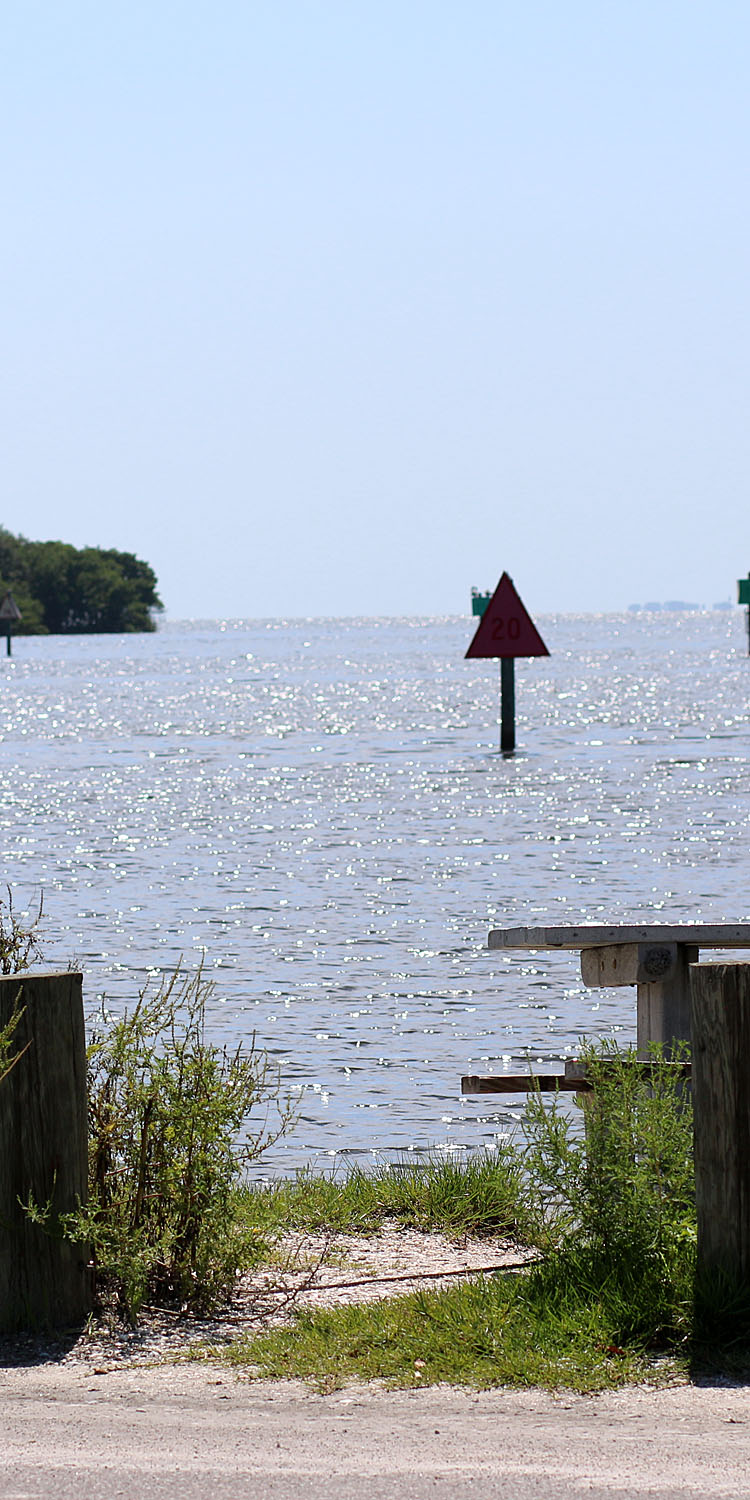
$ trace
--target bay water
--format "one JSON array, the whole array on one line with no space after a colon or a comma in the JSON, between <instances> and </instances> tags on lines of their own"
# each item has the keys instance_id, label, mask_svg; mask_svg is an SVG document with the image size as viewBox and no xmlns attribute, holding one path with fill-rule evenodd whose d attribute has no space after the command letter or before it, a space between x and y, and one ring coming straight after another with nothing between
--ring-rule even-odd
<instances>
[{"instance_id":1,"label":"bay water","mask_svg":"<svg viewBox=\"0 0 750 1500\"><path fill-rule=\"evenodd\" d=\"M551 656L516 663L518 751L511 759L498 754L499 664L463 660L475 623L465 618L167 622L154 635L19 638L0 668L0 817L5 881L20 913L44 899L43 947L49 967L81 966L87 1003L122 1011L148 980L176 965L203 966L215 985L208 1012L209 1039L232 1045L255 1038L272 1055L298 1105L297 1125L263 1160L269 1174L487 1147L515 1124L521 1101L460 1098L461 1073L547 1067L576 1052L581 1035L635 1039L635 991L583 989L575 954L488 953L485 940L491 926L586 922L750 920L750 664L740 610L664 611L538 618Z\"/></svg>"}]
</instances>

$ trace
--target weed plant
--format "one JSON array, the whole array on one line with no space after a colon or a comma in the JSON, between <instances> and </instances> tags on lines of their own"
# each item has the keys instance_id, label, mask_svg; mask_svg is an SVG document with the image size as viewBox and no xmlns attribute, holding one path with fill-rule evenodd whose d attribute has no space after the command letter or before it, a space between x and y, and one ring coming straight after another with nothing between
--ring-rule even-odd
<instances>
[{"instance_id":1,"label":"weed plant","mask_svg":"<svg viewBox=\"0 0 750 1500\"><path fill-rule=\"evenodd\" d=\"M28 1041L25 1046L18 1051L15 1041L15 1033L23 1013L23 1009L17 997L13 1010L7 1023L0 1028L0 1084L32 1044Z\"/></svg>"},{"instance_id":2,"label":"weed plant","mask_svg":"<svg viewBox=\"0 0 750 1500\"><path fill-rule=\"evenodd\" d=\"M26 921L16 915L11 887L6 886L7 903L0 902L0 974L7 976L27 970L33 961L42 957L39 941L39 929L43 916L43 895L40 894L38 912L30 921Z\"/></svg>"},{"instance_id":3,"label":"weed plant","mask_svg":"<svg viewBox=\"0 0 750 1500\"><path fill-rule=\"evenodd\" d=\"M604 1295L619 1306L616 1343L639 1338L650 1345L687 1336L691 1320L696 1238L691 1101L679 1069L663 1061L655 1048L655 1065L648 1073L638 1067L634 1053L621 1054L613 1043L583 1049L594 1091L584 1098L585 1131L574 1135L556 1100L546 1105L538 1092L529 1096L526 1115L526 1166L531 1215L537 1244L551 1254L549 1270L556 1280Z\"/></svg>"},{"instance_id":4,"label":"weed plant","mask_svg":"<svg viewBox=\"0 0 750 1500\"><path fill-rule=\"evenodd\" d=\"M89 1203L66 1218L65 1231L71 1238L91 1244L99 1296L114 1303L118 1312L133 1322L144 1302L173 1304L185 1310L207 1311L228 1298L239 1274L260 1259L266 1244L237 1192L249 1164L288 1126L290 1110L280 1096L278 1076L262 1050L223 1049L206 1041L206 1006L213 987L200 971L191 977L178 970L152 993L144 989L132 1011L119 1019L101 1018L88 1046Z\"/></svg>"},{"instance_id":5,"label":"weed plant","mask_svg":"<svg viewBox=\"0 0 750 1500\"><path fill-rule=\"evenodd\" d=\"M24 972L34 959L41 958L38 933L43 914L43 896L40 895L38 911L30 922L25 922L15 914L11 887L7 886L7 903L0 902L0 975L7 977ZM0 1084L32 1043L28 1042L19 1052L15 1043L15 1034L23 1012L20 1002L20 987L11 1013L0 1029Z\"/></svg>"}]
</instances>

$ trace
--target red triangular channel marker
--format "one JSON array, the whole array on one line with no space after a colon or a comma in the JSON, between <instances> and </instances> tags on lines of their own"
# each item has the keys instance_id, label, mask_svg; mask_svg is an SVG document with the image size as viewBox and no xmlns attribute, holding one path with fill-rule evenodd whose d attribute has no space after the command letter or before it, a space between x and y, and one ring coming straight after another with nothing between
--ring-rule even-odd
<instances>
[{"instance_id":1,"label":"red triangular channel marker","mask_svg":"<svg viewBox=\"0 0 750 1500\"><path fill-rule=\"evenodd\" d=\"M473 639L465 655L466 658L501 658L549 655L548 650L520 598L508 574L504 572L496 589L481 619Z\"/></svg>"}]
</instances>

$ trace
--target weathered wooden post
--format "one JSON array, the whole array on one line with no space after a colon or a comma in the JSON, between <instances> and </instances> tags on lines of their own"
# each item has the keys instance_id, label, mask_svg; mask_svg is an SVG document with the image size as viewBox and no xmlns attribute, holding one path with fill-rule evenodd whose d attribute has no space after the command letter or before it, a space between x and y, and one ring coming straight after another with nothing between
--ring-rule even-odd
<instances>
[{"instance_id":1,"label":"weathered wooden post","mask_svg":"<svg viewBox=\"0 0 750 1500\"><path fill-rule=\"evenodd\" d=\"M647 1059L655 1043L662 1046L664 1058L669 1059L678 1045L691 1039L689 982L690 966L699 960L698 946L681 941L661 941L652 937L647 941L631 942L581 949L581 976L586 987L635 985L637 989L637 1050L640 1057Z\"/></svg>"},{"instance_id":2,"label":"weathered wooden post","mask_svg":"<svg viewBox=\"0 0 750 1500\"><path fill-rule=\"evenodd\" d=\"M50 974L22 974L0 978L0 1027L7 1025L17 1008L21 1013L14 1037L13 1053L22 1054L0 1082L0 1333L69 1327L83 1320L92 1307L93 1285L86 1246L75 1245L56 1234L57 1216L87 1201L87 1131L86 1060L81 973L66 972ZM41 1209L50 1204L50 1220L45 1228L32 1222L21 1206L31 1200Z\"/></svg>"},{"instance_id":3,"label":"weathered wooden post","mask_svg":"<svg viewBox=\"0 0 750 1500\"><path fill-rule=\"evenodd\" d=\"M750 963L746 961L693 965L690 972L692 1019L692 1086L694 1113L695 1173L698 1235L697 1264L699 1281L707 1274L721 1272L731 1285L750 1284Z\"/></svg>"}]
</instances>

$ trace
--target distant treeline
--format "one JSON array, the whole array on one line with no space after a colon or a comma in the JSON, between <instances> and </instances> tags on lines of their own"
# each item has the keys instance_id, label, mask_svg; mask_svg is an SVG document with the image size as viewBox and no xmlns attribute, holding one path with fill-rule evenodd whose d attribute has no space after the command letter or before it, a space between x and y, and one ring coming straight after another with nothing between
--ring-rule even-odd
<instances>
[{"instance_id":1,"label":"distant treeline","mask_svg":"<svg viewBox=\"0 0 750 1500\"><path fill-rule=\"evenodd\" d=\"M0 593L11 591L23 619L16 628L19 634L127 632L155 630L152 612L161 609L156 577L151 567L130 553L91 547L80 549L59 541L32 542L0 528Z\"/></svg>"}]
</instances>

